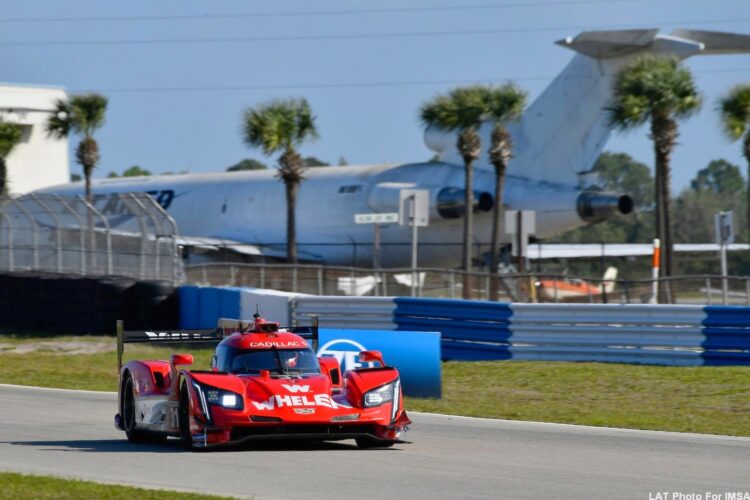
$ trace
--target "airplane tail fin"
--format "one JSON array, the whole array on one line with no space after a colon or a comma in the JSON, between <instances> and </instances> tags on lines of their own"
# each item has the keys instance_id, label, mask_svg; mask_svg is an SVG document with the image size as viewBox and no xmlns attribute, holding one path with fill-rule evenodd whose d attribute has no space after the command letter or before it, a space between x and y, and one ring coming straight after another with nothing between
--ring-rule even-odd
<instances>
[{"instance_id":1,"label":"airplane tail fin","mask_svg":"<svg viewBox=\"0 0 750 500\"><path fill-rule=\"evenodd\" d=\"M587 174L603 149L611 133L607 110L611 101L613 80L619 69L639 54L650 53L684 59L693 55L701 55L750 53L750 35L679 29L670 35L660 34L657 29L635 29L610 31L585 31L576 36L558 40L557 44L578 52L565 68L527 109L518 123L509 124L508 128L513 138L515 156L509 165L509 174L531 179L585 187ZM439 154L441 160L461 164L461 160L456 150L456 135L428 128L425 133L425 143ZM479 129L485 151L489 143L491 124L486 123ZM491 168L485 152L476 164L480 168Z\"/></svg>"},{"instance_id":2,"label":"airplane tail fin","mask_svg":"<svg viewBox=\"0 0 750 500\"><path fill-rule=\"evenodd\" d=\"M615 285L615 281L618 275L618 269L613 266L609 266L605 271L603 278L603 283L604 289L606 293L610 293L614 291Z\"/></svg>"}]
</instances>

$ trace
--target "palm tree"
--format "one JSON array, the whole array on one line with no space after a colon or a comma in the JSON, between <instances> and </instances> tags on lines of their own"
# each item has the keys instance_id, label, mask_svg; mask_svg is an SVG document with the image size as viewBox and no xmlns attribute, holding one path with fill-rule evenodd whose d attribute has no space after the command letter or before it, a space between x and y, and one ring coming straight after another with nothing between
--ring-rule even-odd
<instances>
[{"instance_id":1,"label":"palm tree","mask_svg":"<svg viewBox=\"0 0 750 500\"><path fill-rule=\"evenodd\" d=\"M22 135L22 131L20 126L14 123L0 122L0 195L6 195L8 190L7 181L7 170L6 159L15 146L20 142Z\"/></svg>"},{"instance_id":2,"label":"palm tree","mask_svg":"<svg viewBox=\"0 0 750 500\"><path fill-rule=\"evenodd\" d=\"M673 246L670 223L670 202L671 180L670 162L672 152L679 134L677 120L687 118L699 110L701 106L701 97L695 85L690 71L675 58L642 56L621 69L615 77L613 106L609 108L611 125L622 130L631 129L650 122L650 137L654 144L656 179L655 187L657 236L662 242L661 264L660 268L663 276L672 276Z\"/></svg>"},{"instance_id":3,"label":"palm tree","mask_svg":"<svg viewBox=\"0 0 750 500\"><path fill-rule=\"evenodd\" d=\"M730 91L730 93L719 102L719 107L726 134L732 141L738 140L744 136L743 145L743 154L748 162L748 174L750 177L750 84L745 84L736 87ZM750 238L750 179L747 186L747 194L746 221L748 229L748 238Z\"/></svg>"},{"instance_id":4,"label":"palm tree","mask_svg":"<svg viewBox=\"0 0 750 500\"><path fill-rule=\"evenodd\" d=\"M296 204L299 185L304 179L305 163L296 150L305 140L318 137L314 118L306 98L298 99L274 100L254 108L247 108L244 115L243 126L243 140L249 147L261 147L264 154L269 155L278 152L282 152L278 160L279 166L277 177L283 181L285 186L287 207L287 258L290 263L297 263L296 222Z\"/></svg>"},{"instance_id":5,"label":"palm tree","mask_svg":"<svg viewBox=\"0 0 750 500\"><path fill-rule=\"evenodd\" d=\"M89 204L93 201L91 185L91 178L94 169L101 159L98 145L93 136L94 132L103 126L108 99L100 94L90 93L81 95L72 96L70 101L59 100L55 101L55 109L47 120L46 128L48 135L61 139L66 137L72 132L82 136L76 151L76 160L82 166L85 182L85 194Z\"/></svg>"},{"instance_id":6,"label":"palm tree","mask_svg":"<svg viewBox=\"0 0 750 500\"><path fill-rule=\"evenodd\" d=\"M489 158L495 169L495 202L493 208L493 218L489 273L496 274L499 262L500 240L502 229L502 216L503 193L506 172L508 163L512 156L512 139L505 126L508 121L515 120L521 116L526 104L527 93L511 83L496 88L488 87L486 99L489 118L493 123L489 153ZM499 287L496 279L491 279L490 284L490 299L496 301Z\"/></svg>"},{"instance_id":7,"label":"palm tree","mask_svg":"<svg viewBox=\"0 0 750 500\"><path fill-rule=\"evenodd\" d=\"M426 126L449 131L458 130L457 147L464 163L465 177L464 221L462 265L463 270L467 272L471 271L472 265L471 245L473 237L473 164L479 157L481 150L481 140L477 130L482 121L487 115L486 87L481 86L455 88L446 95L438 95L433 100L426 103L420 108L419 115L421 122ZM464 274L463 298L471 298L471 281L468 274Z\"/></svg>"}]
</instances>

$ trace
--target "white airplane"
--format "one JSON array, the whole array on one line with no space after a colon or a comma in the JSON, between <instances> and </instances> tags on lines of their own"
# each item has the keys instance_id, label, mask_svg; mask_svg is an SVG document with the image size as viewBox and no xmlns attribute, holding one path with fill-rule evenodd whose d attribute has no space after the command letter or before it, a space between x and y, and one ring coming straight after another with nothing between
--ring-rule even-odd
<instances>
[{"instance_id":1,"label":"white airplane","mask_svg":"<svg viewBox=\"0 0 750 500\"><path fill-rule=\"evenodd\" d=\"M585 224L599 221L632 211L632 201L626 194L606 193L592 185L591 168L611 134L605 107L610 103L613 75L637 54L650 53L675 56L682 59L694 55L750 52L750 36L744 35L678 29L670 35L659 34L657 29L582 32L575 37L561 40L556 43L578 53L509 130L515 143L515 157L510 163L504 195L505 209L536 211L536 238L544 239ZM456 134L428 129L425 133L425 143L440 156L438 162L315 168L309 169L299 191L297 229L300 259L335 265L371 266L373 255L373 227L354 223L354 213L397 212L400 189L415 188L430 190L430 226L419 230L419 266L452 267L460 263L463 218L463 165L455 149ZM282 183L269 171L196 174L98 180L94 184L94 193L149 192L177 222L185 244L194 248L222 247L246 256L283 258L285 254L285 197ZM485 150L475 168L475 242L485 252L490 241L494 175ZM382 227L382 266L400 267L410 265L410 229L392 223ZM50 187L40 191L71 195L82 193L82 183ZM485 123L480 130L484 147L489 143L490 123Z\"/></svg>"}]
</instances>

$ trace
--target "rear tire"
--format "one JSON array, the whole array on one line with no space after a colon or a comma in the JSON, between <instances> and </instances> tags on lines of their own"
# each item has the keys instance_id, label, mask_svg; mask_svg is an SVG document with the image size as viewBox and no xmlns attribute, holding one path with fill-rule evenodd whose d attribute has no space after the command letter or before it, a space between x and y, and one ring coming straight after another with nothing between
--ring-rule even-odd
<instances>
[{"instance_id":1,"label":"rear tire","mask_svg":"<svg viewBox=\"0 0 750 500\"><path fill-rule=\"evenodd\" d=\"M382 441L374 438L366 437L360 437L355 439L357 446L361 449L386 448L392 447L396 443L388 441Z\"/></svg>"},{"instance_id":2,"label":"rear tire","mask_svg":"<svg viewBox=\"0 0 750 500\"><path fill-rule=\"evenodd\" d=\"M123 425L128 439L131 443L158 443L166 441L166 436L139 429L135 427L135 418L136 410L134 401L135 397L132 377L128 374L123 390L121 413Z\"/></svg>"}]
</instances>

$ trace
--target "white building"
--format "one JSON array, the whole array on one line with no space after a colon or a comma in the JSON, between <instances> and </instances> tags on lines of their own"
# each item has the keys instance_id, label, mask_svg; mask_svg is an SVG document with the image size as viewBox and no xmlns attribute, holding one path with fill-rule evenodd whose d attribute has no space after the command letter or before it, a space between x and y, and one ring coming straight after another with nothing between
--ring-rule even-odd
<instances>
[{"instance_id":1,"label":"white building","mask_svg":"<svg viewBox=\"0 0 750 500\"><path fill-rule=\"evenodd\" d=\"M69 182L70 176L67 139L58 140L47 136L45 124L50 112L54 110L54 102L59 99L67 99L67 94L62 88L12 84L0 84L0 120L21 125L23 133L21 141L11 152L6 159L8 170L8 186L10 193L20 194L52 185Z\"/></svg>"}]
</instances>

